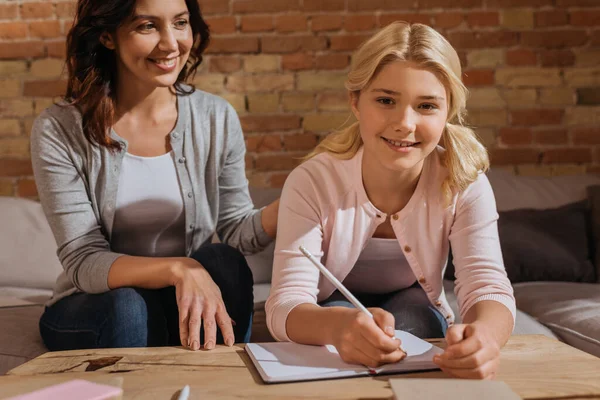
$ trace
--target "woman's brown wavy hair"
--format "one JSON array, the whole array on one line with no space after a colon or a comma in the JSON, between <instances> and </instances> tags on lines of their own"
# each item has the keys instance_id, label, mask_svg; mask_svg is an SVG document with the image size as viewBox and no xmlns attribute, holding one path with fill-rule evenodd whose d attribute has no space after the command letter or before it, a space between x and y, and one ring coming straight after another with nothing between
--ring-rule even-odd
<instances>
[{"instance_id":1,"label":"woman's brown wavy hair","mask_svg":"<svg viewBox=\"0 0 600 400\"><path fill-rule=\"evenodd\" d=\"M119 143L110 137L110 129L114 122L117 75L117 62L115 52L101 44L100 37L105 32L113 33L132 16L135 10L136 0L79 0L74 23L67 36L67 55L68 81L65 99L69 104L78 107L82 117L82 126L84 134L90 143L103 146L113 151L121 149ZM209 27L203 18L197 0L185 0L189 13L193 37L193 45L187 62L177 78L174 88L178 94L190 95L194 90L187 90L183 85L189 77L194 75L203 58L202 54L208 45L210 37Z\"/></svg>"}]
</instances>

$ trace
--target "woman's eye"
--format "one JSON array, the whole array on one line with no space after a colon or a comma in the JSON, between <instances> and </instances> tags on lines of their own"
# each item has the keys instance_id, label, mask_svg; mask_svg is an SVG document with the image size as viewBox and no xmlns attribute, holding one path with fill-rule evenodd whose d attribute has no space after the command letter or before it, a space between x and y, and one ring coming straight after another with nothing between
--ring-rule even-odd
<instances>
[{"instance_id":1,"label":"woman's eye","mask_svg":"<svg viewBox=\"0 0 600 400\"><path fill-rule=\"evenodd\" d=\"M188 24L189 22L186 20L178 20L180 21L176 21L175 25L176 27L182 29L180 28L185 28Z\"/></svg>"},{"instance_id":2,"label":"woman's eye","mask_svg":"<svg viewBox=\"0 0 600 400\"><path fill-rule=\"evenodd\" d=\"M146 24L142 24L138 29L145 31L148 31L154 29L155 27L154 23L144 23Z\"/></svg>"},{"instance_id":3,"label":"woman's eye","mask_svg":"<svg viewBox=\"0 0 600 400\"><path fill-rule=\"evenodd\" d=\"M394 100L390 98L377 98L379 99L375 100L381 104L386 105L391 105L395 104Z\"/></svg>"}]
</instances>

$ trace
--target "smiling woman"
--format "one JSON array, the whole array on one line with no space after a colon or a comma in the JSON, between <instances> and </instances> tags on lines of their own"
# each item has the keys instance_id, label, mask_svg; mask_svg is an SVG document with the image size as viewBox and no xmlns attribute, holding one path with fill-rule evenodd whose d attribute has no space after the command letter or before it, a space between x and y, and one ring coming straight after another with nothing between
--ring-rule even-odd
<instances>
[{"instance_id":1,"label":"smiling woman","mask_svg":"<svg viewBox=\"0 0 600 400\"><path fill-rule=\"evenodd\" d=\"M40 333L51 351L78 348L182 345L193 350L214 348L216 343L248 342L253 310L252 275L243 255L259 251L273 239L276 230L278 201L261 210L254 209L248 190L244 164L245 154L244 138L237 114L225 100L198 90L184 82L197 70L209 41L209 31L196 0L79 0L75 22L68 36L67 61L69 76L65 100L45 110L35 121L31 137L32 162L40 199L58 245L58 255L65 271L56 282L54 294L40 320ZM210 244L215 232L223 244Z\"/></svg>"}]
</instances>

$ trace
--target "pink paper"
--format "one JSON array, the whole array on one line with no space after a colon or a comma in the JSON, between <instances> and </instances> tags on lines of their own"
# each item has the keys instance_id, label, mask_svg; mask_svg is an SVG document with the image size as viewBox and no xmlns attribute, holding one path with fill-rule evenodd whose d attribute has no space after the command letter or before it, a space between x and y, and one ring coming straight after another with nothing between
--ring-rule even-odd
<instances>
[{"instance_id":1,"label":"pink paper","mask_svg":"<svg viewBox=\"0 0 600 400\"><path fill-rule=\"evenodd\" d=\"M10 398L6 400L102 400L111 398L122 395L122 389L107 385L99 384L83 380L73 380L63 383L50 386L30 393Z\"/></svg>"}]
</instances>

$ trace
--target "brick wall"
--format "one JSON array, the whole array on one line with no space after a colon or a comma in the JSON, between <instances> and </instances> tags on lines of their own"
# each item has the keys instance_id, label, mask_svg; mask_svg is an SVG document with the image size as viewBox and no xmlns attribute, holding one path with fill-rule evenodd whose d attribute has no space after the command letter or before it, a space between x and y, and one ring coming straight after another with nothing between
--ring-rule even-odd
<instances>
[{"instance_id":1,"label":"brick wall","mask_svg":"<svg viewBox=\"0 0 600 400\"><path fill-rule=\"evenodd\" d=\"M519 174L551 175L589 172L600 173L600 0L200 0L214 37L201 72L194 80L198 87L225 97L239 112L246 135L248 177L253 185L281 187L290 168L330 130L345 123L349 114L343 85L352 50L378 28L398 19L430 24L443 33L459 51L465 71L464 80L472 91L469 103L470 121L490 150L493 165L508 168ZM74 3L69 0L0 0L0 195L32 196L36 194L29 157L29 134L33 118L64 90L62 59L64 55L64 37L71 23Z\"/></svg>"}]
</instances>

